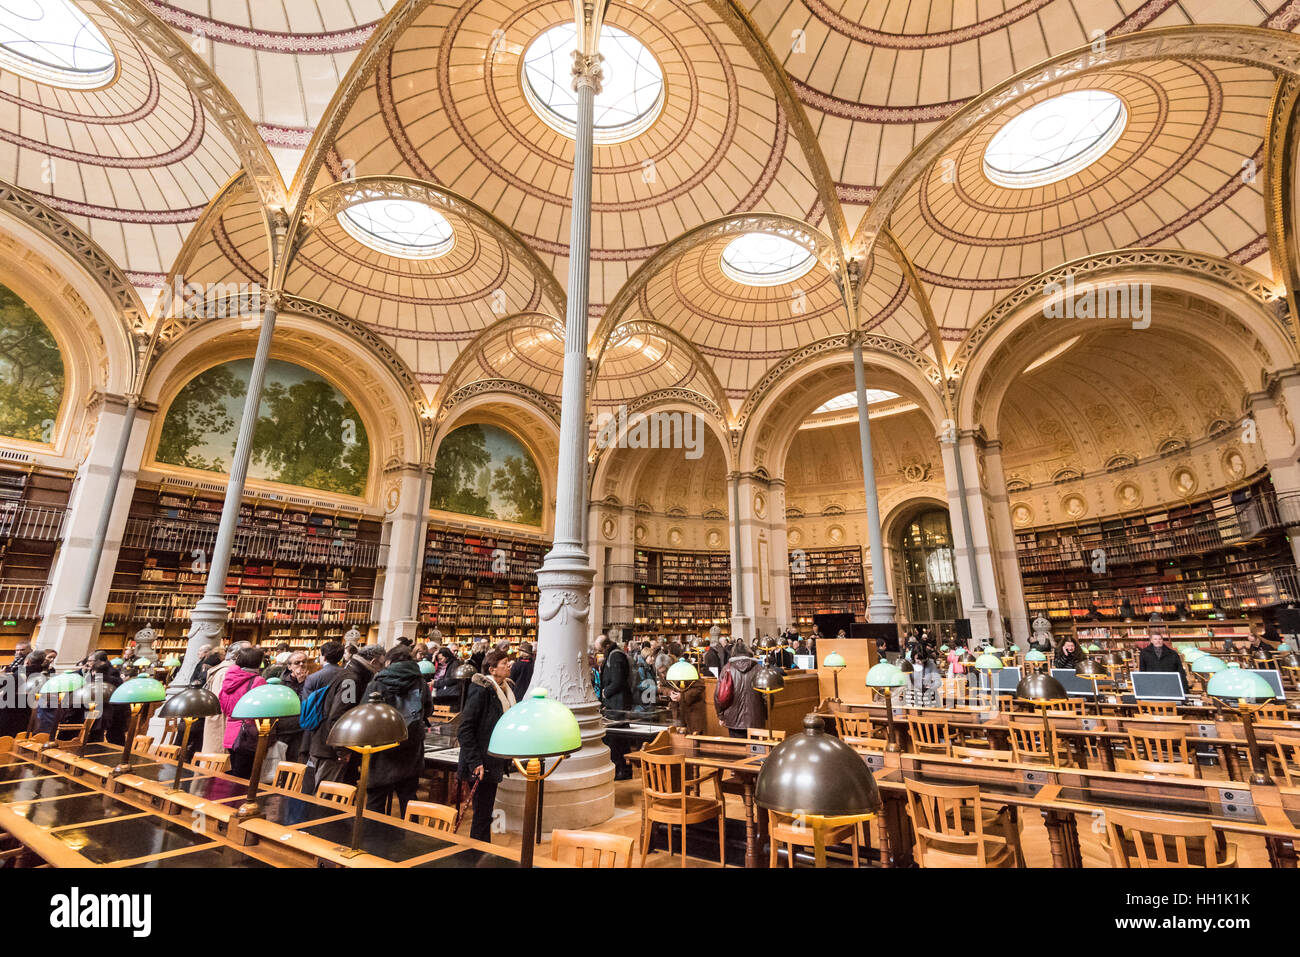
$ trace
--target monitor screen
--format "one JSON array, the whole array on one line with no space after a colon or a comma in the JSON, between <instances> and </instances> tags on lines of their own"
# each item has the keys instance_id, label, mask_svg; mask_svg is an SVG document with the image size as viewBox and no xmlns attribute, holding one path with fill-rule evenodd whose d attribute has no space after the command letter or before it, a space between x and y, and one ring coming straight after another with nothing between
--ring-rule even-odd
<instances>
[{"instance_id":1,"label":"monitor screen","mask_svg":"<svg viewBox=\"0 0 1300 957\"><path fill-rule=\"evenodd\" d=\"M806 670L813 670L816 666L816 660L814 656L810 655L794 655L795 668Z\"/></svg>"},{"instance_id":2,"label":"monitor screen","mask_svg":"<svg viewBox=\"0 0 1300 957\"><path fill-rule=\"evenodd\" d=\"M1006 667L993 673L995 681L995 689L998 694L1014 694L1021 679L1021 669L1017 667Z\"/></svg>"},{"instance_id":3,"label":"monitor screen","mask_svg":"<svg viewBox=\"0 0 1300 957\"><path fill-rule=\"evenodd\" d=\"M1093 697L1094 689L1091 681L1076 677L1076 669L1067 669L1051 668L1051 676L1061 683L1070 697Z\"/></svg>"},{"instance_id":4,"label":"monitor screen","mask_svg":"<svg viewBox=\"0 0 1300 957\"><path fill-rule=\"evenodd\" d=\"M1247 669L1258 675L1268 682L1272 688L1277 701L1281 702L1285 701L1285 690L1281 678L1280 671L1272 669Z\"/></svg>"},{"instance_id":5,"label":"monitor screen","mask_svg":"<svg viewBox=\"0 0 1300 957\"><path fill-rule=\"evenodd\" d=\"M1183 702L1186 694L1181 675L1176 672L1147 672L1135 671L1130 674L1134 695L1136 700L1167 701Z\"/></svg>"}]
</instances>

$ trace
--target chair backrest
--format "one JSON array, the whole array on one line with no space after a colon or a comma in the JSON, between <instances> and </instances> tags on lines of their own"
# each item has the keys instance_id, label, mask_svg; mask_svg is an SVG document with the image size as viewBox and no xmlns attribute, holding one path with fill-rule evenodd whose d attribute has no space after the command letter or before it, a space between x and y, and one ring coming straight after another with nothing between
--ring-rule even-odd
<instances>
[{"instance_id":1,"label":"chair backrest","mask_svg":"<svg viewBox=\"0 0 1300 957\"><path fill-rule=\"evenodd\" d=\"M1187 730L1180 728L1168 729L1131 729L1128 734L1130 746L1135 757L1141 757L1147 761L1192 763L1193 758L1187 743Z\"/></svg>"},{"instance_id":2,"label":"chair backrest","mask_svg":"<svg viewBox=\"0 0 1300 957\"><path fill-rule=\"evenodd\" d=\"M774 741L783 741L787 733L782 730L774 730L770 731L762 728L747 728L747 738L751 740Z\"/></svg>"},{"instance_id":3,"label":"chair backrest","mask_svg":"<svg viewBox=\"0 0 1300 957\"><path fill-rule=\"evenodd\" d=\"M1259 706L1255 714L1255 719L1263 721L1288 721L1288 713L1286 704L1274 703Z\"/></svg>"},{"instance_id":4,"label":"chair backrest","mask_svg":"<svg viewBox=\"0 0 1300 957\"><path fill-rule=\"evenodd\" d=\"M79 747L87 743L90 733L97 718L92 716L79 723L73 723L57 724L55 739L66 742L72 745ZM64 732L75 732L72 738L63 738Z\"/></svg>"},{"instance_id":5,"label":"chair backrest","mask_svg":"<svg viewBox=\"0 0 1300 957\"><path fill-rule=\"evenodd\" d=\"M971 865L983 867L986 862L986 837L983 830L983 810L978 786L956 787L923 784L912 780L905 780L908 802L908 811L916 837L918 856L921 866L935 866L939 861L926 862L926 856L932 849L942 854L944 865L956 863L962 858L969 858ZM968 821L974 830L965 830Z\"/></svg>"},{"instance_id":6,"label":"chair backrest","mask_svg":"<svg viewBox=\"0 0 1300 957\"><path fill-rule=\"evenodd\" d=\"M302 763L286 761L282 761L277 766L273 783L275 787L301 793L306 769L306 765Z\"/></svg>"},{"instance_id":7,"label":"chair backrest","mask_svg":"<svg viewBox=\"0 0 1300 957\"><path fill-rule=\"evenodd\" d=\"M1197 777L1195 765L1182 763L1115 758L1115 768L1117 772L1143 775L1193 778Z\"/></svg>"},{"instance_id":8,"label":"chair backrest","mask_svg":"<svg viewBox=\"0 0 1300 957\"><path fill-rule=\"evenodd\" d=\"M590 831L554 830L551 837L551 859L575 867L607 868L630 867L633 845L633 837Z\"/></svg>"},{"instance_id":9,"label":"chair backrest","mask_svg":"<svg viewBox=\"0 0 1300 957\"><path fill-rule=\"evenodd\" d=\"M439 831L451 831L454 827L457 808L437 803L413 800L408 802L405 816L405 820L432 828Z\"/></svg>"},{"instance_id":10,"label":"chair backrest","mask_svg":"<svg viewBox=\"0 0 1300 957\"><path fill-rule=\"evenodd\" d=\"M199 752L194 755L192 763L196 768L216 772L224 772L228 770L230 765L230 755L225 752L213 752L207 753Z\"/></svg>"},{"instance_id":11,"label":"chair backrest","mask_svg":"<svg viewBox=\"0 0 1300 957\"><path fill-rule=\"evenodd\" d=\"M12 752L14 748L15 740L13 736L0 736L0 753L7 753Z\"/></svg>"},{"instance_id":12,"label":"chair backrest","mask_svg":"<svg viewBox=\"0 0 1300 957\"><path fill-rule=\"evenodd\" d=\"M913 749L930 751L940 751L950 755L952 734L947 720L916 716L909 716L908 721Z\"/></svg>"},{"instance_id":13,"label":"chair backrest","mask_svg":"<svg viewBox=\"0 0 1300 957\"><path fill-rule=\"evenodd\" d=\"M1217 867L1223 863L1212 826L1208 821L1172 818L1107 810L1105 814L1108 845L1113 866L1123 868L1191 867ZM1197 853L1204 864L1193 862L1193 855Z\"/></svg>"},{"instance_id":14,"label":"chair backrest","mask_svg":"<svg viewBox=\"0 0 1300 957\"><path fill-rule=\"evenodd\" d=\"M1045 758L1054 761L1056 756L1056 738L1054 728L1050 733L1044 729L1042 721L1009 720L1008 726L1014 759L1018 762L1025 758Z\"/></svg>"},{"instance_id":15,"label":"chair backrest","mask_svg":"<svg viewBox=\"0 0 1300 957\"><path fill-rule=\"evenodd\" d=\"M183 721L179 718L169 718L164 720L164 729L161 739L164 742L172 744L179 744L183 733Z\"/></svg>"},{"instance_id":16,"label":"chair backrest","mask_svg":"<svg viewBox=\"0 0 1300 957\"><path fill-rule=\"evenodd\" d=\"M978 761L1011 762L1014 756L1012 751L986 748L959 746L954 745L951 750L952 757L965 759L967 758Z\"/></svg>"},{"instance_id":17,"label":"chair backrest","mask_svg":"<svg viewBox=\"0 0 1300 957\"><path fill-rule=\"evenodd\" d=\"M357 787L339 782L326 781L317 785L316 796L327 801L349 807L354 806Z\"/></svg>"},{"instance_id":18,"label":"chair backrest","mask_svg":"<svg viewBox=\"0 0 1300 957\"><path fill-rule=\"evenodd\" d=\"M841 740L848 738L865 738L871 736L871 723L870 716L837 712L833 714L837 733Z\"/></svg>"},{"instance_id":19,"label":"chair backrest","mask_svg":"<svg viewBox=\"0 0 1300 957\"><path fill-rule=\"evenodd\" d=\"M1276 752L1281 768L1281 772L1287 786L1293 787L1300 786L1300 735L1279 733L1275 731L1272 735L1272 743Z\"/></svg>"},{"instance_id":20,"label":"chair backrest","mask_svg":"<svg viewBox=\"0 0 1300 957\"><path fill-rule=\"evenodd\" d=\"M1168 716L1176 716L1177 712L1176 705L1171 702L1138 701L1137 706L1139 714L1146 714Z\"/></svg>"},{"instance_id":21,"label":"chair backrest","mask_svg":"<svg viewBox=\"0 0 1300 957\"><path fill-rule=\"evenodd\" d=\"M1085 701L1081 698L1069 698L1054 704L1052 710L1058 712L1066 712L1077 715L1085 715Z\"/></svg>"},{"instance_id":22,"label":"chair backrest","mask_svg":"<svg viewBox=\"0 0 1300 957\"><path fill-rule=\"evenodd\" d=\"M170 761L175 761L179 759L180 751L180 746L173 744L159 744L154 747L153 753L159 758Z\"/></svg>"},{"instance_id":23,"label":"chair backrest","mask_svg":"<svg viewBox=\"0 0 1300 957\"><path fill-rule=\"evenodd\" d=\"M132 749L132 753L136 755L143 755L151 753L154 740L153 736L145 735L136 735L133 740Z\"/></svg>"}]
</instances>

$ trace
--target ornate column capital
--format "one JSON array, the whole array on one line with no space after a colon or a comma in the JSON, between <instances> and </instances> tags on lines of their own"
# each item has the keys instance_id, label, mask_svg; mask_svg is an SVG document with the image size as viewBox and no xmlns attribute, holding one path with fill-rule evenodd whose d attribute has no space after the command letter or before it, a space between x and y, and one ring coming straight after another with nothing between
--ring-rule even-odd
<instances>
[{"instance_id":1,"label":"ornate column capital","mask_svg":"<svg viewBox=\"0 0 1300 957\"><path fill-rule=\"evenodd\" d=\"M585 54L575 49L572 54L573 61L572 70L572 87L575 92L583 86L590 86L597 96L602 92L603 74L602 64L604 57L600 54Z\"/></svg>"}]
</instances>

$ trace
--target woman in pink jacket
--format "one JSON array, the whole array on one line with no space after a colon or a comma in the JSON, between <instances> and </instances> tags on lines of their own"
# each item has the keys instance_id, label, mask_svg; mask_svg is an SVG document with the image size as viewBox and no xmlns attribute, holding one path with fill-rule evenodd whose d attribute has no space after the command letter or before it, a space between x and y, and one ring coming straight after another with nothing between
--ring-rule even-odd
<instances>
[{"instance_id":1,"label":"woman in pink jacket","mask_svg":"<svg viewBox=\"0 0 1300 957\"><path fill-rule=\"evenodd\" d=\"M253 743L240 747L241 728L246 724L251 726L254 722L243 720L232 720L231 715L237 703L248 691L267 682L259 672L264 660L264 652L260 648L250 646L237 651L234 661L234 667L229 668L224 676L218 698L222 712L226 719L223 744L231 756L230 771L236 776L247 778L251 772L255 751L255 734L252 738ZM246 732L243 736L245 742L249 741L251 735Z\"/></svg>"}]
</instances>

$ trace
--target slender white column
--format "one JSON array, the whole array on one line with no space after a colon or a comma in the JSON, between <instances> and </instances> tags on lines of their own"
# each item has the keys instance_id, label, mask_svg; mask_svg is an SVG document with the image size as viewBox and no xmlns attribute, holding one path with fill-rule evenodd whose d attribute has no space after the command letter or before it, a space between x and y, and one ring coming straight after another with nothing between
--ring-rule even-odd
<instances>
[{"instance_id":1,"label":"slender white column","mask_svg":"<svg viewBox=\"0 0 1300 957\"><path fill-rule=\"evenodd\" d=\"M727 478L730 498L731 578L732 605L731 612L731 638L752 640L753 635L751 631L752 619L746 597L744 576L745 556L744 543L741 526L742 519L741 502L741 478L739 473L730 473Z\"/></svg>"},{"instance_id":2,"label":"slender white column","mask_svg":"<svg viewBox=\"0 0 1300 957\"><path fill-rule=\"evenodd\" d=\"M425 471L420 465L404 464L385 471L386 478L397 483L397 502L385 527L387 554L382 581L379 585L380 611L379 642L389 648L401 637L414 637L418 618L418 597L421 585L422 556L418 550L424 541L424 518L428 511L422 506L428 492L423 492Z\"/></svg>"},{"instance_id":3,"label":"slender white column","mask_svg":"<svg viewBox=\"0 0 1300 957\"><path fill-rule=\"evenodd\" d=\"M979 563L965 476L966 470L963 453L963 443L953 428L946 428L939 436L948 491L950 520L954 525L955 557L958 563L957 571L963 598L963 611L971 623L971 638L978 645L994 638L989 610L985 603L984 582ZM973 442L969 442L972 456L974 452ZM1001 632L1000 623L995 633Z\"/></svg>"},{"instance_id":4,"label":"slender white column","mask_svg":"<svg viewBox=\"0 0 1300 957\"><path fill-rule=\"evenodd\" d=\"M993 440L984 444L986 486L982 491L991 508L993 526L989 529L991 541L991 555L996 567L1000 569L1003 594L999 597L998 606L1011 623L1011 634L1005 636L1008 642L1021 641L1027 644L1030 640L1030 625L1015 545L1014 531L1001 454L1001 441Z\"/></svg>"},{"instance_id":5,"label":"slender white column","mask_svg":"<svg viewBox=\"0 0 1300 957\"><path fill-rule=\"evenodd\" d=\"M1249 403L1254 420L1254 429L1242 428L1243 440L1253 439L1260 444L1274 489L1278 497L1281 516L1286 529L1295 563L1300 566L1300 433L1294 426L1300 411L1300 371L1289 370L1277 376L1268 389L1249 395Z\"/></svg>"},{"instance_id":6,"label":"slender white column","mask_svg":"<svg viewBox=\"0 0 1300 957\"><path fill-rule=\"evenodd\" d=\"M543 829L590 826L608 819L614 813L613 784L614 768L603 740L603 724L587 664L591 625L591 593L594 576L585 544L587 465L587 357L594 100L601 84L601 57L575 51L573 72L577 109L561 417L554 544L537 573L539 592L538 646L531 689L543 688L574 711L581 730L583 748L563 762L546 783ZM500 785L499 804L511 829L521 827L523 783L509 777Z\"/></svg>"},{"instance_id":7,"label":"slender white column","mask_svg":"<svg viewBox=\"0 0 1300 957\"><path fill-rule=\"evenodd\" d=\"M870 594L868 600L868 619L873 622L896 622L896 607L888 592L878 495L874 469L863 356L860 336L855 334L852 338L853 358L861 452L863 463L866 506L872 569Z\"/></svg>"},{"instance_id":8,"label":"slender white column","mask_svg":"<svg viewBox=\"0 0 1300 957\"><path fill-rule=\"evenodd\" d=\"M217 644L228 619L228 609L225 588L244 491L277 313L279 295L272 292L266 299L258 342L250 377L213 552L209 562L204 594L192 611L186 654L171 687L176 690L184 688L198 661L198 653L203 646Z\"/></svg>"}]
</instances>

